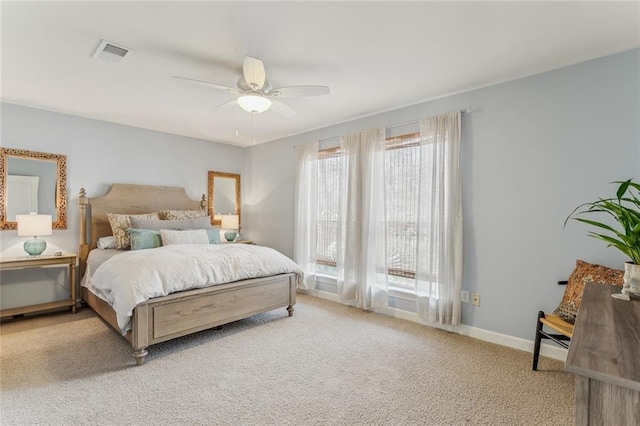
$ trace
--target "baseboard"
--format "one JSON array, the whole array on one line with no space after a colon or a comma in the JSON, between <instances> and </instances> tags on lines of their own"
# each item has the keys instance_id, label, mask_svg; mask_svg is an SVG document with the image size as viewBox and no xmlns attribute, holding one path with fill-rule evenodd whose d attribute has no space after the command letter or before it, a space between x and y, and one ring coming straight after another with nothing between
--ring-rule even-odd
<instances>
[{"instance_id":1,"label":"baseboard","mask_svg":"<svg viewBox=\"0 0 640 426\"><path fill-rule=\"evenodd\" d=\"M516 337L479 328L463 324L458 326L444 326L426 323L415 313L393 308L386 309L377 311L378 313L436 328L445 330L489 342L528 352L533 353L534 341ZM541 345L540 355L561 361L565 361L567 353L566 349L559 347L546 344ZM340 297L335 294L317 290L307 290L300 292L316 297L330 301L340 303Z\"/></svg>"},{"instance_id":2,"label":"baseboard","mask_svg":"<svg viewBox=\"0 0 640 426\"><path fill-rule=\"evenodd\" d=\"M463 332L460 333L474 338L528 352L533 353L534 341L491 331L466 325L462 325ZM559 360L564 362L567 355L567 350L558 346L541 343L540 355Z\"/></svg>"}]
</instances>

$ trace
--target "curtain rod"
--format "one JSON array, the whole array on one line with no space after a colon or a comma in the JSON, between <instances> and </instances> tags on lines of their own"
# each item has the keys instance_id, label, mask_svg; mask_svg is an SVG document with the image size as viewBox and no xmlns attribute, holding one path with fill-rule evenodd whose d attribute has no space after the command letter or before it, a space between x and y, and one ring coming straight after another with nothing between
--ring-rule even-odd
<instances>
[{"instance_id":1,"label":"curtain rod","mask_svg":"<svg viewBox=\"0 0 640 426\"><path fill-rule=\"evenodd\" d=\"M399 127L415 123L419 121L420 120L413 120L405 122L386 126L385 127L386 129L390 128ZM471 111L470 107L466 107L466 108L458 110L461 114L467 114L471 112Z\"/></svg>"},{"instance_id":2,"label":"curtain rod","mask_svg":"<svg viewBox=\"0 0 640 426\"><path fill-rule=\"evenodd\" d=\"M420 120L411 120L411 121L385 126L384 125L385 129L403 126L415 123L419 121ZM466 114L471 113L471 107L467 107L465 108L457 110L462 114ZM339 136L333 136L331 137L318 140L319 144L320 143L333 139L341 137ZM298 145L294 145L292 148L296 148L297 146Z\"/></svg>"}]
</instances>

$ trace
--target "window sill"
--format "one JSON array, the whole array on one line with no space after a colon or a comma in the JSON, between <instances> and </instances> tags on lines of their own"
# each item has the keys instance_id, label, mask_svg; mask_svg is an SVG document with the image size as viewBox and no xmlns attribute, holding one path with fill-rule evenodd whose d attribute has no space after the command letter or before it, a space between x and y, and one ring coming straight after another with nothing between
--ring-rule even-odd
<instances>
[{"instance_id":1,"label":"window sill","mask_svg":"<svg viewBox=\"0 0 640 426\"><path fill-rule=\"evenodd\" d=\"M415 301L416 299L414 291L410 289L399 287L389 286L389 297L410 301Z\"/></svg>"},{"instance_id":2,"label":"window sill","mask_svg":"<svg viewBox=\"0 0 640 426\"><path fill-rule=\"evenodd\" d=\"M414 290L406 288L390 285L389 288L389 297L414 302L416 299ZM316 274L316 282L321 284L330 286L337 287L337 279L333 276L322 274ZM336 289L337 294L337 288Z\"/></svg>"}]
</instances>

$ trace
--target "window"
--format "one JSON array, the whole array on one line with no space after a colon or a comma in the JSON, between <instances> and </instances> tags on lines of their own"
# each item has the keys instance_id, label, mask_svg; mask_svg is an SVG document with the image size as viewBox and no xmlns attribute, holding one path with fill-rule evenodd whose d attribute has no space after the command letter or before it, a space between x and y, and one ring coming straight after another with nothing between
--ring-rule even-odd
<instances>
[{"instance_id":1,"label":"window","mask_svg":"<svg viewBox=\"0 0 640 426\"><path fill-rule=\"evenodd\" d=\"M365 309L384 309L389 307L389 297L402 292L415 301L416 311L424 321L458 325L460 318L460 293L462 286L463 220L459 155L461 143L461 110L385 128L377 127L340 136L340 148L319 151L320 141L297 147L296 200L294 259L305 272L306 288L323 290L325 285L334 284L342 302Z\"/></svg>"},{"instance_id":2,"label":"window","mask_svg":"<svg viewBox=\"0 0 640 426\"><path fill-rule=\"evenodd\" d=\"M336 147L319 151L318 158L318 176L317 232L317 252L316 269L318 273L336 276L337 244L337 226L339 202L340 151L340 147Z\"/></svg>"},{"instance_id":3,"label":"window","mask_svg":"<svg viewBox=\"0 0 640 426\"><path fill-rule=\"evenodd\" d=\"M415 287L416 253L418 236L417 230L420 171L420 133L412 133L386 139L385 158L385 208L386 216L387 272L389 276L389 283L398 286L411 288Z\"/></svg>"},{"instance_id":4,"label":"window","mask_svg":"<svg viewBox=\"0 0 640 426\"><path fill-rule=\"evenodd\" d=\"M414 288L416 267L418 192L420 151L419 132L387 138L385 154L385 196L387 255L387 266L379 265L380 273L388 272L390 284L401 287ZM336 271L338 227L340 162L340 148L332 148L319 151L318 160L317 251L317 272L335 277Z\"/></svg>"}]
</instances>

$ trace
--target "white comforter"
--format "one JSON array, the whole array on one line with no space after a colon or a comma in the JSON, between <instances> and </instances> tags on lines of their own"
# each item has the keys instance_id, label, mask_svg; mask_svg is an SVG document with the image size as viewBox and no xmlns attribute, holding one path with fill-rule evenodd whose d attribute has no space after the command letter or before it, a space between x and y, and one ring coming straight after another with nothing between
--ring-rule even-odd
<instances>
[{"instance_id":1,"label":"white comforter","mask_svg":"<svg viewBox=\"0 0 640 426\"><path fill-rule=\"evenodd\" d=\"M286 273L297 273L297 286L301 285L303 275L302 271L291 259L268 247L240 244L227 245L170 245L153 249L124 252L107 260L95 270L84 285L110 304L116 312L118 324L124 335L131 327L130 322L134 306L151 298L163 296L179 291L232 282L247 279Z\"/></svg>"}]
</instances>

